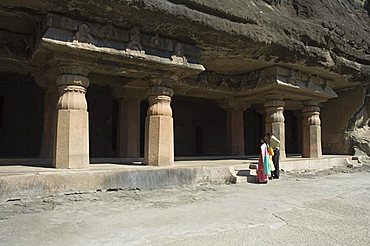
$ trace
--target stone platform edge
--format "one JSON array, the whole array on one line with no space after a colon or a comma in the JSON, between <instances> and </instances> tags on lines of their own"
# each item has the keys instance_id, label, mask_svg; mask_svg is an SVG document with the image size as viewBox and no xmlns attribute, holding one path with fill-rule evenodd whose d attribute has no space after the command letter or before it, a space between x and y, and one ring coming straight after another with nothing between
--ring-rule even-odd
<instances>
[{"instance_id":1,"label":"stone platform edge","mask_svg":"<svg viewBox=\"0 0 370 246\"><path fill-rule=\"evenodd\" d=\"M249 170L251 165L241 164L243 165L211 166L206 166L158 167L153 168L145 167L138 169L124 169L114 170L110 169L102 170L88 169L42 172L18 173L8 175L0 176L0 202L10 199L27 198L34 196L42 196L52 194L56 194L86 192L93 192L99 190L105 191L111 189L121 189L125 190L132 189L148 190L200 185L205 183L216 184L231 184L240 183L240 179L247 178L240 170ZM348 157L331 157L333 158L289 160L281 162L281 169L288 172L296 170L317 169L327 169L336 166L344 166L349 164ZM249 176L254 174L249 171Z\"/></svg>"},{"instance_id":2,"label":"stone platform edge","mask_svg":"<svg viewBox=\"0 0 370 246\"><path fill-rule=\"evenodd\" d=\"M22 198L52 194L83 192L93 192L99 190L105 191L109 189L122 189L126 190L131 189L149 190L154 189L170 188L193 185L199 185L203 183L222 184L236 183L236 178L233 174L233 168L228 166L224 167L180 167L127 170L67 170L64 172L44 172L20 174L9 175L0 177L0 202L5 200Z\"/></svg>"},{"instance_id":3,"label":"stone platform edge","mask_svg":"<svg viewBox=\"0 0 370 246\"><path fill-rule=\"evenodd\" d=\"M328 169L337 166L346 166L350 164L351 162L351 157L349 156L343 156L339 157L324 158L316 159L307 159L303 158L297 161L298 160L286 160L281 162L280 167L281 170L289 172L289 171L304 170L317 170Z\"/></svg>"}]
</instances>

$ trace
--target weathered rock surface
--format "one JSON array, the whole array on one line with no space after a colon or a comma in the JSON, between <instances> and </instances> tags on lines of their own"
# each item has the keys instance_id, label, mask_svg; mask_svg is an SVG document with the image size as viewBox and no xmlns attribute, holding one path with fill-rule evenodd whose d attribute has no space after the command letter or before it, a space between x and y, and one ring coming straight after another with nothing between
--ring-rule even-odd
<instances>
[{"instance_id":1,"label":"weathered rock surface","mask_svg":"<svg viewBox=\"0 0 370 246\"><path fill-rule=\"evenodd\" d=\"M361 155L365 154L370 155L370 130L369 126L370 122L369 105L369 90L366 90L366 87L358 87L354 89L347 89L338 92L338 98L329 101L323 105L321 114L322 124L322 128L323 150L324 154L350 154Z\"/></svg>"},{"instance_id":2,"label":"weathered rock surface","mask_svg":"<svg viewBox=\"0 0 370 246\"><path fill-rule=\"evenodd\" d=\"M354 115L349 123L347 135L351 138L353 146L361 151L369 156L370 156L370 89L368 89L366 93L365 98L363 103L359 109Z\"/></svg>"},{"instance_id":3,"label":"weathered rock surface","mask_svg":"<svg viewBox=\"0 0 370 246\"><path fill-rule=\"evenodd\" d=\"M47 12L53 12L104 23L111 19L116 26L124 26L138 25L143 30L188 41L196 44L203 49L202 63L210 70L222 73L237 74L272 63L277 62L296 66L304 65L312 68L335 72L351 76L353 80L364 82L370 71L370 38L368 34L370 30L370 19L367 11L369 7L368 1L352 0L329 0L325 1L293 0L253 0L249 1L239 0L232 1L224 0L159 0L86 1L34 1L16 0L9 2L2 2L2 12L14 12L35 22Z\"/></svg>"}]
</instances>

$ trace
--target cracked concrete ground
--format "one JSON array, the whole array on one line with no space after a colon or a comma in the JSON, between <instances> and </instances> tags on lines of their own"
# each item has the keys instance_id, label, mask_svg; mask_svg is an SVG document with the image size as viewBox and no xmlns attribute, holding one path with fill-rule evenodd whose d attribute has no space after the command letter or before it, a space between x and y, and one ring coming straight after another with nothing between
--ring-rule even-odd
<instances>
[{"instance_id":1,"label":"cracked concrete ground","mask_svg":"<svg viewBox=\"0 0 370 246\"><path fill-rule=\"evenodd\" d=\"M355 169L340 168L316 172L303 171L284 174L280 180L272 180L266 186L250 183L235 185L212 186L206 184L196 187L156 191L122 190L100 191L92 193L54 195L23 200L15 199L0 204L0 245L176 245L370 245L370 168L366 165L361 168Z\"/></svg>"}]
</instances>

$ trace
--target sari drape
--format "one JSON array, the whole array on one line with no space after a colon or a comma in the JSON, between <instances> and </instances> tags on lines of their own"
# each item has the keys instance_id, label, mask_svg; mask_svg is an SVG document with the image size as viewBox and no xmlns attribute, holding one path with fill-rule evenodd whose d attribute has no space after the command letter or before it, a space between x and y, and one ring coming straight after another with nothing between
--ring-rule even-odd
<instances>
[{"instance_id":1,"label":"sari drape","mask_svg":"<svg viewBox=\"0 0 370 246\"><path fill-rule=\"evenodd\" d=\"M266 182L268 181L268 177L271 173L269 161L268 148L267 144L265 142L261 147L261 153L259 157L259 159L257 171L257 182Z\"/></svg>"}]
</instances>

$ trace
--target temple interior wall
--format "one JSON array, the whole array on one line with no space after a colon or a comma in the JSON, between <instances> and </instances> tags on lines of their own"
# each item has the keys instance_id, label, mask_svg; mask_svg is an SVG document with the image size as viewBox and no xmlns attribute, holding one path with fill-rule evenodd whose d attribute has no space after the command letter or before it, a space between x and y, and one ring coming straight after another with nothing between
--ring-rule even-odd
<instances>
[{"instance_id":1,"label":"temple interior wall","mask_svg":"<svg viewBox=\"0 0 370 246\"><path fill-rule=\"evenodd\" d=\"M211 100L191 98L179 97L174 96L172 105L174 118L175 156L186 156L209 155L226 155L226 114L224 110L220 108L218 104Z\"/></svg>"},{"instance_id":2,"label":"temple interior wall","mask_svg":"<svg viewBox=\"0 0 370 246\"><path fill-rule=\"evenodd\" d=\"M299 132L302 131L302 125L298 118L294 113L294 112L289 110L285 110L284 112L285 126L285 145L286 153L289 154L296 154L301 152L302 150L301 145L302 147L302 139L299 139Z\"/></svg>"},{"instance_id":3,"label":"temple interior wall","mask_svg":"<svg viewBox=\"0 0 370 246\"><path fill-rule=\"evenodd\" d=\"M118 106L112 95L111 89L107 87L100 86L93 84L91 84L86 93L86 97L88 104L89 120L90 156L94 158L103 157L116 157L117 123Z\"/></svg>"},{"instance_id":4,"label":"temple interior wall","mask_svg":"<svg viewBox=\"0 0 370 246\"><path fill-rule=\"evenodd\" d=\"M31 76L9 73L0 73L0 116L0 156L5 158L12 157L37 157L40 152L42 138L43 120L43 90L36 84Z\"/></svg>"},{"instance_id":5,"label":"temple interior wall","mask_svg":"<svg viewBox=\"0 0 370 246\"><path fill-rule=\"evenodd\" d=\"M248 108L244 113L244 132L245 138L245 153L248 155L258 155L260 151L260 144L261 146L260 139L262 135L263 137L264 127L263 115L258 113L253 109L255 108Z\"/></svg>"}]
</instances>

